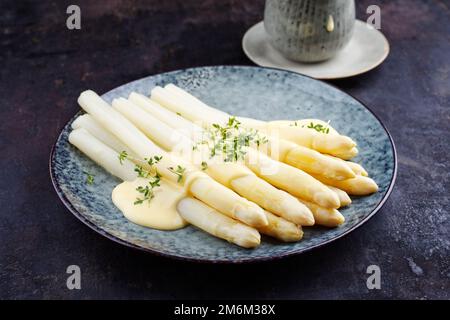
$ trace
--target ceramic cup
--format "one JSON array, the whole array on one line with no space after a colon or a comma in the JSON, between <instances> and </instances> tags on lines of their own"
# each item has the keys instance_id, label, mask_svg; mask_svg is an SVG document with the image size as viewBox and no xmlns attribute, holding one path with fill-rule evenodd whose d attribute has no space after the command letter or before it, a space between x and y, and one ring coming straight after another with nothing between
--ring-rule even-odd
<instances>
[{"instance_id":1,"label":"ceramic cup","mask_svg":"<svg viewBox=\"0 0 450 320\"><path fill-rule=\"evenodd\" d=\"M316 62L326 60L332 57L349 42L352 36L353 32L355 17L355 5L354 0L266 0L264 16L264 24L270 43L287 58L295 61L306 62Z\"/></svg>"}]
</instances>

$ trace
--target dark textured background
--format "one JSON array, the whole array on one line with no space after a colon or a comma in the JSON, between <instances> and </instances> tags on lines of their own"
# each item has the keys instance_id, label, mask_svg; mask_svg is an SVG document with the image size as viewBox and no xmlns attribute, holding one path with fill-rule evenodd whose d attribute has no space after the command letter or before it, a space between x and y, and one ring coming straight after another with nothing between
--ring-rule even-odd
<instances>
[{"instance_id":1,"label":"dark textured background","mask_svg":"<svg viewBox=\"0 0 450 320\"><path fill-rule=\"evenodd\" d=\"M69 31L65 26L67 1L24 1L2 0L0 6L0 149L2 153L0 160L0 298L307 298L450 298L449 234L450 148L450 2L442 0L357 1L359 19L366 19L365 8L370 4L380 4L382 11L382 31L391 42L391 53L383 65L365 75L333 83L368 104L384 122L392 134L397 146L399 165L397 184L385 207L365 225L343 239L316 251L275 262L249 265L204 265L170 260L125 248L96 234L73 217L58 199L51 185L47 165L51 146L64 124L78 109L75 101L81 91L89 88L101 93L132 80L152 74L193 66L228 64L251 64L241 49L241 39L246 29L262 19L263 0L143 1L110 0L98 1L75 1L82 9L82 31ZM66 287L66 266L78 264L82 271L82 290L69 291ZM380 265L382 273L382 289L369 291L366 287L366 267L372 264Z\"/></svg>"}]
</instances>

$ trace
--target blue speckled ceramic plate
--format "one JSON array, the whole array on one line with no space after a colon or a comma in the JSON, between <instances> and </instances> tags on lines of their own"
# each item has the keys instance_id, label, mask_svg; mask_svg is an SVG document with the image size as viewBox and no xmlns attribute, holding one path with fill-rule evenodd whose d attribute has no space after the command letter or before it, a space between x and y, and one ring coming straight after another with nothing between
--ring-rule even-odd
<instances>
[{"instance_id":1,"label":"blue speckled ceramic plate","mask_svg":"<svg viewBox=\"0 0 450 320\"><path fill-rule=\"evenodd\" d=\"M267 68L235 66L217 66L187 69L151 76L127 84L110 91L102 96L109 102L115 97L127 97L130 92L135 91L148 95L153 86L173 83L186 89L207 103L222 109L229 113L265 120L313 118L328 120L340 132L351 137L357 141L360 153L355 160L363 165L379 186L379 192L368 197L354 198L350 207L340 210L347 220L340 228L330 229L314 227L305 229L303 241L287 244L265 238L259 247L251 250L243 249L211 236L191 226L175 231L160 231L142 227L129 222L111 202L111 190L120 182L84 156L67 142L71 123L78 114L64 127L53 148L50 160L50 171L54 186L60 198L73 214L94 230L115 241L134 248L167 256L190 260L212 262L243 262L274 259L300 253L323 245L339 238L361 225L378 211L389 195L394 183L396 172L396 156L393 141L380 120L364 105L345 93L325 83L295 73ZM87 185L85 171L95 174L95 185Z\"/></svg>"}]
</instances>

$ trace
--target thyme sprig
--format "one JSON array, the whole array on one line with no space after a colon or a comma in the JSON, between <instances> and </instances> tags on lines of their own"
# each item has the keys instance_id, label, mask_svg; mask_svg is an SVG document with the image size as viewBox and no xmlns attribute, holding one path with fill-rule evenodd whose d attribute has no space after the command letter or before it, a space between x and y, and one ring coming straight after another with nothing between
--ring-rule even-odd
<instances>
[{"instance_id":1,"label":"thyme sprig","mask_svg":"<svg viewBox=\"0 0 450 320\"><path fill-rule=\"evenodd\" d=\"M206 131L206 139L200 142L200 144L206 144L210 151L210 159L218 155L222 155L225 162L230 162L237 161L244 158L247 152L247 148L253 143L259 148L263 144L268 142L267 138L259 133L259 131L255 129L251 129L241 128L241 122L239 121L234 116L229 118L225 126L216 123L212 124L211 128Z\"/></svg>"},{"instance_id":2,"label":"thyme sprig","mask_svg":"<svg viewBox=\"0 0 450 320\"><path fill-rule=\"evenodd\" d=\"M307 128L313 129L321 133L328 134L330 130L329 126L328 125L331 122L329 121L328 120L327 125L317 124L314 124L314 122L310 122L306 127ZM290 124L290 126L298 126L298 122L296 121L295 120L293 124ZM305 128L305 124L300 127Z\"/></svg>"},{"instance_id":3,"label":"thyme sprig","mask_svg":"<svg viewBox=\"0 0 450 320\"><path fill-rule=\"evenodd\" d=\"M155 172L158 174L156 168L154 168L154 165L161 161L162 157L163 156L153 156L155 157L147 158L143 158L150 167L150 170L146 170L142 165L135 165L135 167L134 171L137 173L138 177L148 178L148 177L152 176L152 173Z\"/></svg>"},{"instance_id":4,"label":"thyme sprig","mask_svg":"<svg viewBox=\"0 0 450 320\"><path fill-rule=\"evenodd\" d=\"M120 152L120 154L118 156L119 161L121 165L123 165L123 161L128 158L128 154L127 151L123 150L125 151Z\"/></svg>"},{"instance_id":5,"label":"thyme sprig","mask_svg":"<svg viewBox=\"0 0 450 320\"><path fill-rule=\"evenodd\" d=\"M138 186L135 190L142 194L142 197L137 197L134 203L136 205L141 204L146 201L150 202L155 196L154 191L155 188L160 186L161 177L154 166L156 164L162 159L162 156L155 156L148 158L143 158L150 167L150 170L146 170L142 165L136 165L134 171L138 173L138 177L149 179L148 184L144 186Z\"/></svg>"},{"instance_id":6,"label":"thyme sprig","mask_svg":"<svg viewBox=\"0 0 450 320\"><path fill-rule=\"evenodd\" d=\"M161 161L162 157L163 156L153 156L155 157L148 158L144 158L145 162L146 160L147 162L150 166L152 166L156 164L160 161Z\"/></svg>"},{"instance_id":7,"label":"thyme sprig","mask_svg":"<svg viewBox=\"0 0 450 320\"><path fill-rule=\"evenodd\" d=\"M311 123L307 126L307 128L314 129L319 132L323 133L328 134L330 130L328 126L325 126L321 124L314 124L313 122L309 122Z\"/></svg>"},{"instance_id":8,"label":"thyme sprig","mask_svg":"<svg viewBox=\"0 0 450 320\"><path fill-rule=\"evenodd\" d=\"M186 170L187 169L179 165L178 164L176 168L170 167L167 169L173 173L177 176L177 182L180 183L182 181L184 174Z\"/></svg>"},{"instance_id":9,"label":"thyme sprig","mask_svg":"<svg viewBox=\"0 0 450 320\"><path fill-rule=\"evenodd\" d=\"M141 166L140 165L136 165L134 169L135 172L137 173L138 177L146 178L150 176L151 175L150 171L149 171L145 169Z\"/></svg>"},{"instance_id":10,"label":"thyme sprig","mask_svg":"<svg viewBox=\"0 0 450 320\"><path fill-rule=\"evenodd\" d=\"M94 180L94 175L86 171L84 171L82 172L86 174L86 182L88 185L92 185L93 184L95 179Z\"/></svg>"},{"instance_id":11,"label":"thyme sprig","mask_svg":"<svg viewBox=\"0 0 450 320\"><path fill-rule=\"evenodd\" d=\"M149 178L149 181L147 185L143 186L138 186L135 190L142 194L142 197L137 197L134 203L134 205L142 204L146 201L150 202L155 196L154 191L155 188L160 186L161 177L157 172L156 175Z\"/></svg>"}]
</instances>

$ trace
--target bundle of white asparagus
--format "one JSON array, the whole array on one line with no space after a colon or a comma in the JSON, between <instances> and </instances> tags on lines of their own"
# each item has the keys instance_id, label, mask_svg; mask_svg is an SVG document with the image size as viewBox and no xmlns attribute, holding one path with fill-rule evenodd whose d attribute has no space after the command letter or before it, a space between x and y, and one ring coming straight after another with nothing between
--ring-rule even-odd
<instances>
[{"instance_id":1,"label":"bundle of white asparagus","mask_svg":"<svg viewBox=\"0 0 450 320\"><path fill-rule=\"evenodd\" d=\"M146 209L130 213L134 206L141 206L159 196L155 191L163 185L169 187L166 192L178 192L179 196L166 199L176 199L176 216L166 224L158 224L162 230L177 229L189 223L213 235L243 247L250 248L260 245L260 233L288 242L301 240L303 234L302 227L317 225L336 227L342 224L345 219L338 209L352 203L349 195L367 195L377 191L377 186L360 164L347 161L358 152L355 141L339 134L327 123L314 119L265 122L253 119L232 116L209 106L175 85L171 84L163 87L155 87L149 97L133 92L129 97L116 99L112 102L112 107L92 91L84 91L77 100L86 113L73 122L69 141L88 157L115 176L125 181L138 181L133 184L134 205L120 205L114 202L132 222L152 227L156 225L145 222ZM114 189L116 194L125 187Z\"/></svg>"}]
</instances>

